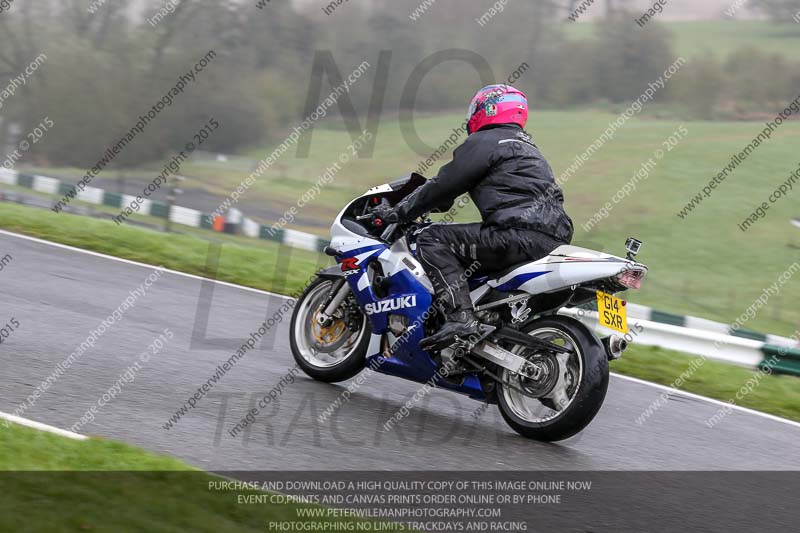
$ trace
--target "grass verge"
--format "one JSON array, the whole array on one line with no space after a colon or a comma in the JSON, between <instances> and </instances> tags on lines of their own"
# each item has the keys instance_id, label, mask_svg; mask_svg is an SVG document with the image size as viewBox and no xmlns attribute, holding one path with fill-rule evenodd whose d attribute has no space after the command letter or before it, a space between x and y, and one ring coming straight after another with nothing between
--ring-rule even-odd
<instances>
[{"instance_id":1,"label":"grass verge","mask_svg":"<svg viewBox=\"0 0 800 533\"><path fill-rule=\"evenodd\" d=\"M703 360L700 356L692 356L660 348L632 345L621 359L611 364L611 371L679 389L726 402L733 399L739 406L749 408L800 422L800 388L798 378L790 376L764 374L757 378L759 371L744 368L706 359L694 372L689 372L691 362ZM736 400L736 394L751 379L759 384L750 392L744 395L741 400ZM686 381L679 387L675 387L682 379Z\"/></svg>"},{"instance_id":2,"label":"grass verge","mask_svg":"<svg viewBox=\"0 0 800 533\"><path fill-rule=\"evenodd\" d=\"M113 222L63 213L57 214L48 210L5 203L0 203L0 228L31 236L135 261L156 265L191 274L214 277L205 267L213 251L211 242L192 235L169 234L130 226L118 226ZM328 264L329 260L323 255L287 247L268 241L253 240L253 246L242 245L231 239L222 241L216 279L260 289L287 294L292 294L304 288L309 277L318 269Z\"/></svg>"},{"instance_id":3,"label":"grass verge","mask_svg":"<svg viewBox=\"0 0 800 533\"><path fill-rule=\"evenodd\" d=\"M210 490L209 482L221 479L195 469L177 460L152 454L124 444L93 438L86 441L77 441L14 425L7 428L0 424L0 525L0 531L56 533L81 531L104 532L251 532L269 531L270 521L308 524L305 518L298 518L297 509L309 506L263 503L256 505L239 505L238 495L259 494L254 491L230 491ZM332 517L324 520L326 524L350 524L352 520Z\"/></svg>"}]
</instances>

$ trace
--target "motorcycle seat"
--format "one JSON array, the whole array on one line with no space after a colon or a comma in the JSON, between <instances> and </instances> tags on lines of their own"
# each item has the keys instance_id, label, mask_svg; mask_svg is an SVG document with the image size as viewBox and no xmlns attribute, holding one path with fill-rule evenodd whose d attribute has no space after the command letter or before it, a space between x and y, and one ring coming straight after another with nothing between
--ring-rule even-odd
<instances>
[{"instance_id":1,"label":"motorcycle seat","mask_svg":"<svg viewBox=\"0 0 800 533\"><path fill-rule=\"evenodd\" d=\"M520 267L534 263L543 263L558 262L562 261L564 257L573 257L580 258L591 261L602 261L612 257L603 253L570 245L564 245L558 247L549 254L535 261L526 261L514 264L502 270L487 272L481 271L479 274L493 280L499 279L509 274Z\"/></svg>"},{"instance_id":2,"label":"motorcycle seat","mask_svg":"<svg viewBox=\"0 0 800 533\"><path fill-rule=\"evenodd\" d=\"M482 277L486 277L492 280L496 280L501 278L507 275L513 271L525 265L532 263L534 261L526 261L514 264L502 270L496 271L481 271L476 274Z\"/></svg>"}]
</instances>

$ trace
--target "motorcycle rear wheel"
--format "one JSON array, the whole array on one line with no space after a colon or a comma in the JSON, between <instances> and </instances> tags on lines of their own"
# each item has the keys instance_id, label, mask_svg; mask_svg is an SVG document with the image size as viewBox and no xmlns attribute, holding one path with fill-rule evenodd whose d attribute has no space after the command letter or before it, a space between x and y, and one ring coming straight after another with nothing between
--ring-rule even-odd
<instances>
[{"instance_id":1,"label":"motorcycle rear wheel","mask_svg":"<svg viewBox=\"0 0 800 533\"><path fill-rule=\"evenodd\" d=\"M519 377L507 370L501 371L502 382L498 387L498 407L505 421L522 436L541 441L559 441L573 436L587 427L600 410L607 392L609 377L608 359L604 348L598 338L579 322L569 317L554 316L533 321L524 327L525 333L572 350L572 354L546 355L544 361L550 373L536 382ZM507 348L530 359L536 355L519 346ZM544 392L546 394L538 399L530 397Z\"/></svg>"}]
</instances>

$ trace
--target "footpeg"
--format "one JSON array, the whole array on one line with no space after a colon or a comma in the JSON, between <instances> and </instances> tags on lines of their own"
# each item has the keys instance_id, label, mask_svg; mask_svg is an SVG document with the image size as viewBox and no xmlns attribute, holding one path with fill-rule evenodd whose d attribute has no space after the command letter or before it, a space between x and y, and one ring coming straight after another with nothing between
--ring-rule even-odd
<instances>
[{"instance_id":1,"label":"footpeg","mask_svg":"<svg viewBox=\"0 0 800 533\"><path fill-rule=\"evenodd\" d=\"M464 354L472 351L475 346L493 333L496 329L495 327L483 324L479 324L479 332L473 336L475 338L462 339L456 335L455 341L452 347L456 350L462 350Z\"/></svg>"}]
</instances>

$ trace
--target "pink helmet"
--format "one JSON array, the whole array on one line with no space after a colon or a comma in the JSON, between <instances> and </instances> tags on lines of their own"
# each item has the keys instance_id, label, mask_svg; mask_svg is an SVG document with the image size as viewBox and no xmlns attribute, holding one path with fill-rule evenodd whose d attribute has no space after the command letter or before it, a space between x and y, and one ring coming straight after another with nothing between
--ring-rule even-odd
<instances>
[{"instance_id":1,"label":"pink helmet","mask_svg":"<svg viewBox=\"0 0 800 533\"><path fill-rule=\"evenodd\" d=\"M528 118L528 112L527 99L525 94L511 86L502 84L497 84L482 88L474 97L469 108L467 116L467 130L470 135L489 125L514 123L524 128Z\"/></svg>"}]
</instances>

